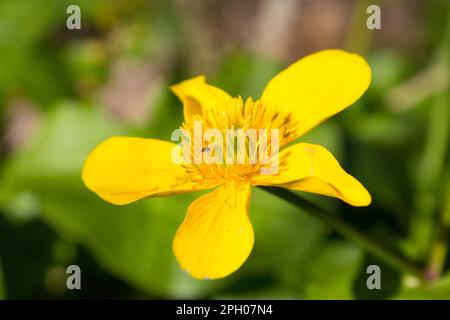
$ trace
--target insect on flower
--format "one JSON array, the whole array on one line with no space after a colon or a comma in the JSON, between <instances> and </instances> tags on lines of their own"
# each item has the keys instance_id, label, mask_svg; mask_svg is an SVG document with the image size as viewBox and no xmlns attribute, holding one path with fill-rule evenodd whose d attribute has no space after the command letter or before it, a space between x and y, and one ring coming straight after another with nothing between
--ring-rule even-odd
<instances>
[{"instance_id":1,"label":"insect on flower","mask_svg":"<svg viewBox=\"0 0 450 320\"><path fill-rule=\"evenodd\" d=\"M317 125L355 102L368 88L371 78L371 69L362 57L340 50L324 50L308 56L293 64L273 78L266 86L260 99L255 100L232 97L222 90L206 83L202 75L175 85L171 88L183 103L185 121L180 128L195 135L195 123L201 123L205 129L215 129L224 134L229 129L278 129L277 144L282 150L276 154L280 167L272 174L264 174L261 170L263 166L261 162L214 162L194 161L187 163L175 163L172 157L174 150L182 154L183 150L179 145L160 140L128 137L112 137L97 146L90 154L83 165L82 179L88 188L110 203L124 205L146 197L161 196L215 188L213 191L198 198L189 207L185 218L178 230L173 241L173 251L182 269L197 279L212 279L223 278L238 269L248 257L254 244L254 235L248 212L252 186L275 186L339 198L352 206L368 206L371 201L370 195L360 182L344 171L332 154L323 146L304 143L286 145L306 133ZM203 142L199 145L201 157L211 156L216 150ZM274 139L265 136L266 150L274 149ZM239 151L235 154L226 149L226 156L238 157ZM256 141L258 145L263 144L259 135Z\"/></svg>"}]
</instances>

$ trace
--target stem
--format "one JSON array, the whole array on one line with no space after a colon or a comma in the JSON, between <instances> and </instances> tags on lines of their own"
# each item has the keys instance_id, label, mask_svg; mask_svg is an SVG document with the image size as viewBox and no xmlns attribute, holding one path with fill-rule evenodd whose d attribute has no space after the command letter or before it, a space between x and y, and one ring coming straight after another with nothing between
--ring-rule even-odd
<instances>
[{"instance_id":1,"label":"stem","mask_svg":"<svg viewBox=\"0 0 450 320\"><path fill-rule=\"evenodd\" d=\"M448 250L447 243L448 235L448 231L447 231L450 226L450 183L448 183L447 189L444 198L446 201L441 212L437 225L438 231L437 239L432 248L429 263L427 270L427 276L432 280L436 279L440 277L444 266Z\"/></svg>"},{"instance_id":2,"label":"stem","mask_svg":"<svg viewBox=\"0 0 450 320\"><path fill-rule=\"evenodd\" d=\"M440 184L445 166L445 161L448 151L448 147L450 127L450 113L448 109L448 104L450 100L450 96L447 92L435 97L435 101L431 111L430 122L429 135L423 159L423 172L428 172L428 174L422 174L421 190L419 190L425 197L429 195L433 196L433 190L441 189ZM434 281L440 277L444 266L448 251L448 229L450 225L450 182L443 187L447 188L444 192L444 203L439 215L433 220L433 216L434 207L429 205L429 212L428 214L430 223L428 235L432 242L427 271L427 278ZM450 48L449 44L450 36L450 18L447 22L446 33L436 55L436 63L443 66L442 70L447 70L450 62ZM441 79L445 85L444 87L448 87L450 80L448 72L444 72ZM418 242L423 239L416 237ZM450 172L447 172L447 176L450 177ZM436 80L430 82L436 84Z\"/></svg>"},{"instance_id":3,"label":"stem","mask_svg":"<svg viewBox=\"0 0 450 320\"><path fill-rule=\"evenodd\" d=\"M264 190L285 200L299 208L319 218L334 229L350 240L354 242L364 249L397 269L414 275L422 280L425 280L423 271L412 263L397 255L389 251L340 218L340 217L330 213L326 210L288 190L274 187L260 187Z\"/></svg>"}]
</instances>

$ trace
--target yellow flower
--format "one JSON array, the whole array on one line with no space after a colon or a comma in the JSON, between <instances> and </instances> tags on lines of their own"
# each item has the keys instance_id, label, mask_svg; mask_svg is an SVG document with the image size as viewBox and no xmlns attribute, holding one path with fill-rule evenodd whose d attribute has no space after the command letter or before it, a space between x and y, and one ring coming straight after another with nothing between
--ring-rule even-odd
<instances>
[{"instance_id":1,"label":"yellow flower","mask_svg":"<svg viewBox=\"0 0 450 320\"><path fill-rule=\"evenodd\" d=\"M186 217L177 232L173 244L173 251L182 269L197 279L215 279L225 277L239 268L250 254L254 241L254 233L248 214L251 186L275 186L336 197L354 206L370 205L371 197L361 183L344 171L330 152L322 146L305 143L300 143L285 147L279 154L279 171L273 175L260 174L261 164L207 164L203 163L177 164L172 161L172 152L180 147L172 143L154 139L123 137L111 137L96 147L85 161L82 178L88 188L110 203L124 205L145 197L169 195L212 188L217 189L200 197L189 206ZM278 74L268 83L259 100L233 98L222 90L207 84L203 75L172 86L173 91L183 103L185 121L181 128L192 132L194 122L200 121L205 128L215 128L222 132L231 128L279 129L279 143L280 147L303 135L317 125L355 102L368 88L371 78L371 69L362 57L339 50L325 50L305 57Z\"/></svg>"}]
</instances>

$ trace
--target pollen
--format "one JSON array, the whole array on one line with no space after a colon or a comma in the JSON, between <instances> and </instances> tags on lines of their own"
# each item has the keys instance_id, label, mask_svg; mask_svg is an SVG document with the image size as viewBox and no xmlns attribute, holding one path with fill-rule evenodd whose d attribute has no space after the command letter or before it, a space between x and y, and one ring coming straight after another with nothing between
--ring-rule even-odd
<instances>
[{"instance_id":1,"label":"pollen","mask_svg":"<svg viewBox=\"0 0 450 320\"><path fill-rule=\"evenodd\" d=\"M281 114L278 107L268 105L259 100L253 101L251 97L245 101L240 97L230 99L227 104L205 108L202 113L194 115L189 123L183 123L181 129L188 133L191 149L191 163L183 165L193 181L213 181L220 182L230 180L250 181L253 176L260 174L261 168L268 165L271 155L278 152L278 148L294 140L296 136L297 124L289 114ZM200 140L196 147L194 139L199 136L199 123L201 127ZM214 139L206 137L208 132L213 132Z\"/></svg>"}]
</instances>

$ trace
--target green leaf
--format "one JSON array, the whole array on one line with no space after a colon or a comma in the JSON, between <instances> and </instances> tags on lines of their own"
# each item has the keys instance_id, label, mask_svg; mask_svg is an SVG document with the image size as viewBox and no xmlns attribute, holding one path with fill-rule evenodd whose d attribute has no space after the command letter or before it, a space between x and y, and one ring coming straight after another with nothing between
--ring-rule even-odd
<instances>
[{"instance_id":1,"label":"green leaf","mask_svg":"<svg viewBox=\"0 0 450 320\"><path fill-rule=\"evenodd\" d=\"M440 280L432 284L424 285L418 288L407 290L403 290L397 297L397 299L403 299L410 300L414 299L435 300L448 300L450 296L450 274L448 274Z\"/></svg>"},{"instance_id":2,"label":"green leaf","mask_svg":"<svg viewBox=\"0 0 450 320\"><path fill-rule=\"evenodd\" d=\"M219 71L212 84L216 85L225 90L233 96L237 96L239 95L245 98L250 96L257 100L261 95L264 88L271 78L282 70L282 66L274 60L238 51L234 51L225 58Z\"/></svg>"},{"instance_id":3,"label":"green leaf","mask_svg":"<svg viewBox=\"0 0 450 320\"><path fill-rule=\"evenodd\" d=\"M194 297L207 291L212 287L211 282L203 282L197 281L184 274L178 266L172 254L171 245L172 239L178 226L182 220L188 205L193 199L192 195L144 200L125 206L114 206L105 202L87 190L78 179L66 179L64 187L61 182L55 181L55 187L39 192L45 220L63 235L68 235L80 241L87 247L102 266L142 291L152 295L182 297Z\"/></svg>"},{"instance_id":4,"label":"green leaf","mask_svg":"<svg viewBox=\"0 0 450 320\"><path fill-rule=\"evenodd\" d=\"M248 262L249 266L253 268L253 272L268 273L274 273L287 289L299 291L303 284L302 274L310 263L309 256L317 250L323 242L326 235L326 227L321 221L299 210L290 204L283 200L258 188L252 188L252 200L250 208L250 218L255 228L255 248Z\"/></svg>"},{"instance_id":5,"label":"green leaf","mask_svg":"<svg viewBox=\"0 0 450 320\"><path fill-rule=\"evenodd\" d=\"M343 242L334 242L323 248L313 262L307 275L308 283L305 290L305 298L310 299L350 299L354 298L353 291L353 283L358 274L363 258L363 253L359 248L351 244Z\"/></svg>"},{"instance_id":6,"label":"green leaf","mask_svg":"<svg viewBox=\"0 0 450 320\"><path fill-rule=\"evenodd\" d=\"M193 195L145 200L126 206L114 206L107 203L85 188L80 177L83 161L93 147L107 137L126 133L124 129L120 128L95 109L75 104L64 104L54 109L43 122L43 129L26 150L10 158L2 173L0 185L0 206L10 210L28 208L27 206L15 206L10 204L27 194L33 197L33 210L39 211L39 215L65 238L70 238L83 244L104 268L144 292L159 297L169 296L176 297L193 297L203 294L225 282L202 282L194 280L180 271L172 254L171 242L177 227L181 222L189 203L194 199Z\"/></svg>"}]
</instances>

